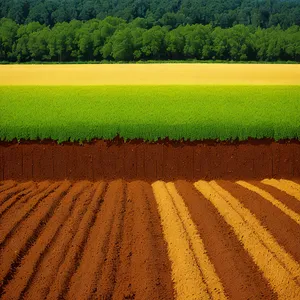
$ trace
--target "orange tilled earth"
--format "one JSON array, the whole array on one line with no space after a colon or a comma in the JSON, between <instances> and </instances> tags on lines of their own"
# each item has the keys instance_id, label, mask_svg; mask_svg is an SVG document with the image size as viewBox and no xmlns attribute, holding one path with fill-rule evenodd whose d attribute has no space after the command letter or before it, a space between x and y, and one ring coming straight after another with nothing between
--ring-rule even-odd
<instances>
[{"instance_id":1,"label":"orange tilled earth","mask_svg":"<svg viewBox=\"0 0 300 300\"><path fill-rule=\"evenodd\" d=\"M300 181L267 179L262 181L201 181L193 182L181 181L169 182L157 181L151 184L143 181L126 182L122 180L108 182L70 181L52 182L26 182L4 181L0 183L0 299L204 299L300 299Z\"/></svg>"}]
</instances>

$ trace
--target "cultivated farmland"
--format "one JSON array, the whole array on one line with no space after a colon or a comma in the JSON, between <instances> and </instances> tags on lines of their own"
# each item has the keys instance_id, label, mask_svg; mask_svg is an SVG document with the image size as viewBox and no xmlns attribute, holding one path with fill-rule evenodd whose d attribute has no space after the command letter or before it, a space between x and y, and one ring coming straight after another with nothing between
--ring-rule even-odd
<instances>
[{"instance_id":1,"label":"cultivated farmland","mask_svg":"<svg viewBox=\"0 0 300 300\"><path fill-rule=\"evenodd\" d=\"M299 65L167 65L118 65L0 66L0 153L0 299L183 299L271 299L300 300L300 70Z\"/></svg>"},{"instance_id":2,"label":"cultivated farmland","mask_svg":"<svg viewBox=\"0 0 300 300\"><path fill-rule=\"evenodd\" d=\"M0 186L0 299L292 299L300 299L300 186L298 182L284 180L242 181L199 181L192 183L185 181L166 182L156 181L151 184L143 181L126 182L122 180L106 182L70 181L52 182L47 181L18 183L14 181L3 181Z\"/></svg>"}]
</instances>

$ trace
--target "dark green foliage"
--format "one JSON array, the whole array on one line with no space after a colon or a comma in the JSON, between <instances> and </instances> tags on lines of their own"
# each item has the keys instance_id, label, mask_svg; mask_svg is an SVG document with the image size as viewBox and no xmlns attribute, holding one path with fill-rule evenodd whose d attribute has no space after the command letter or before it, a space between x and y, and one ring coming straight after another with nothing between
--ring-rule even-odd
<instances>
[{"instance_id":1,"label":"dark green foliage","mask_svg":"<svg viewBox=\"0 0 300 300\"><path fill-rule=\"evenodd\" d=\"M279 25L284 29L293 25L300 25L300 5L299 0L220 0L113 0L6 0L1 0L0 5L0 18L5 17L13 19L18 23L26 23L35 21L52 26L58 22L70 21L74 19L81 20L89 20L95 18L103 19L108 16L120 17L128 21L130 21L138 17L145 18L150 21L156 23L152 25L170 26L174 28L180 25L201 23L205 25L211 23L215 26L220 26L226 28L238 24L260 26L264 28Z\"/></svg>"},{"instance_id":2,"label":"dark green foliage","mask_svg":"<svg viewBox=\"0 0 300 300\"><path fill-rule=\"evenodd\" d=\"M146 19L138 18L128 23L124 19L113 17L108 17L103 20L95 19L87 21L74 20L70 22L57 23L51 28L34 21L24 25L18 25L10 19L0 19L0 61L18 62L39 61L48 62L99 61L103 60L114 61L165 60L183 60L187 59L208 60L259 61L300 61L300 27L295 25L284 30L279 26L264 29L259 27L247 26L239 24L229 28L214 27L210 24L206 25L197 24L191 25L181 25L174 29L170 26L154 25Z\"/></svg>"}]
</instances>

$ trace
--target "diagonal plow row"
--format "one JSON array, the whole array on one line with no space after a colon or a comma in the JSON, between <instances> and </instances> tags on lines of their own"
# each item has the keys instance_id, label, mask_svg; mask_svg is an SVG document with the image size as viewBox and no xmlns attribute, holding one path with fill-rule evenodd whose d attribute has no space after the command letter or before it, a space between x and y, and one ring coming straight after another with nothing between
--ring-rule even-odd
<instances>
[{"instance_id":1,"label":"diagonal plow row","mask_svg":"<svg viewBox=\"0 0 300 300\"><path fill-rule=\"evenodd\" d=\"M261 181L198 181L193 183L182 180L171 182L157 181L151 184L143 181L127 182L123 180L91 182L87 181L35 182L20 183L13 181L0 181L0 299L291 299L300 299L300 181L266 179Z\"/></svg>"}]
</instances>

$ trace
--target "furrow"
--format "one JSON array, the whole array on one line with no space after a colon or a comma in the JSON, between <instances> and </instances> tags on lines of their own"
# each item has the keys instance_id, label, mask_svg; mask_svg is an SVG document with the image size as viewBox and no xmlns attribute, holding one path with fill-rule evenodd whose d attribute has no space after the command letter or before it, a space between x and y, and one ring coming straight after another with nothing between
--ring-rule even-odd
<instances>
[{"instance_id":1,"label":"furrow","mask_svg":"<svg viewBox=\"0 0 300 300\"><path fill-rule=\"evenodd\" d=\"M33 197L43 192L48 188L54 183L49 182L51 181L46 180L46 181L39 182L35 182L35 184L36 188L33 191L34 195L24 197L18 201L16 206L14 206L18 209L22 209L23 205L31 201L32 197Z\"/></svg>"},{"instance_id":2,"label":"furrow","mask_svg":"<svg viewBox=\"0 0 300 300\"><path fill-rule=\"evenodd\" d=\"M96 193L98 184L95 184L94 186L84 191L76 201L74 211L72 215L70 215L59 234L57 239L49 251L45 255L34 275L27 284L27 286L22 293L24 299L33 299L36 295L40 295L41 298L45 299L49 291L51 285L55 279L56 274L64 260L74 237L78 231L81 221L85 216L90 204L95 197L95 191Z\"/></svg>"},{"instance_id":3,"label":"furrow","mask_svg":"<svg viewBox=\"0 0 300 300\"><path fill-rule=\"evenodd\" d=\"M273 289L277 294L279 299L296 299L300 294L300 288L299 284L300 268L299 264L287 253L282 249L273 237L260 223L252 214L249 210L244 207L239 201L213 181L209 183L201 180L195 183L195 187L209 200L213 203L225 220L233 229L243 245L268 280Z\"/></svg>"},{"instance_id":4,"label":"furrow","mask_svg":"<svg viewBox=\"0 0 300 300\"><path fill-rule=\"evenodd\" d=\"M97 293L97 286L107 254L114 220L117 214L118 201L124 187L123 181L119 180L111 182L108 186L107 192L105 194L104 201L99 212L95 216L94 225L91 229L89 237L86 243L86 246L82 255L82 259L80 264L70 281L67 299L72 299L76 297L83 299L88 299Z\"/></svg>"},{"instance_id":5,"label":"furrow","mask_svg":"<svg viewBox=\"0 0 300 300\"><path fill-rule=\"evenodd\" d=\"M258 187L259 187L269 193L274 197L277 199L278 199L286 206L290 209L294 211L299 214L300 214L300 201L299 201L293 196L282 190L271 185L265 184L264 185L263 181L254 181L254 184Z\"/></svg>"},{"instance_id":6,"label":"furrow","mask_svg":"<svg viewBox=\"0 0 300 300\"><path fill-rule=\"evenodd\" d=\"M299 225L300 225L300 215L290 209L285 205L277 199L272 196L271 194L260 188L252 184L248 183L244 181L237 181L236 183L247 189L256 193L262 197L280 210L294 221Z\"/></svg>"},{"instance_id":7,"label":"furrow","mask_svg":"<svg viewBox=\"0 0 300 300\"><path fill-rule=\"evenodd\" d=\"M155 198L152 187L149 183L143 182L143 195L140 197L145 197L146 201L146 207L149 212L149 216L145 214L145 221L141 222L146 225L148 220L149 224L145 229L151 235L152 246L149 250L149 255L151 258L155 257L158 261L153 267L153 273L156 275L155 280L157 288L159 291L159 295L156 299L173 299L174 293L173 285L171 275L171 263L168 256L167 248L167 244L164 237L161 225L161 221L157 205ZM139 196L136 200L139 205L140 199ZM145 249L141 249L141 252L145 253ZM140 227L137 223L137 231ZM147 267L148 272L151 267ZM149 297L145 297L145 299L149 299Z\"/></svg>"},{"instance_id":8,"label":"furrow","mask_svg":"<svg viewBox=\"0 0 300 300\"><path fill-rule=\"evenodd\" d=\"M0 277L1 281L0 290L0 296L2 295L5 287L14 276L23 259L26 255L44 229L49 220L53 215L58 205L61 198L68 193L71 185L67 182L63 182L53 193L46 194L46 197L42 197L43 199L42 203L33 211L28 218L24 220L21 227L17 229L14 235L5 243L5 247L0 249Z\"/></svg>"},{"instance_id":9,"label":"furrow","mask_svg":"<svg viewBox=\"0 0 300 300\"><path fill-rule=\"evenodd\" d=\"M292 275L292 278L300 283L300 265L279 245L277 241L271 233L261 223L251 212L251 211L244 206L241 201L234 197L214 181L209 184L223 196L239 214L250 226L252 228L256 235L267 248L271 252L277 257L278 261L282 263ZM278 216L285 216L282 214L278 214ZM269 208L273 206L270 204ZM268 203L265 200L264 203Z\"/></svg>"},{"instance_id":10,"label":"furrow","mask_svg":"<svg viewBox=\"0 0 300 300\"><path fill-rule=\"evenodd\" d=\"M174 284L176 299L209 299L211 298L201 272L198 267L194 254L191 248L189 237L179 216L171 196L168 191L165 183L161 181L158 181L152 184L153 191L158 206L158 210L160 214L165 240L167 241L169 257L172 263L172 276Z\"/></svg>"},{"instance_id":11,"label":"furrow","mask_svg":"<svg viewBox=\"0 0 300 300\"><path fill-rule=\"evenodd\" d=\"M262 226L268 229L268 230L280 246L288 253L299 263L300 261L300 226L286 214L284 213L261 195L235 183L224 181L217 182L221 187L229 192L233 197L238 198L242 205L252 213L258 220ZM261 189L265 187L265 185L259 182L253 181L252 185Z\"/></svg>"},{"instance_id":12,"label":"furrow","mask_svg":"<svg viewBox=\"0 0 300 300\"><path fill-rule=\"evenodd\" d=\"M300 201L300 185L292 181L288 180L280 180L270 179L269 179L262 180L262 183L272 186L282 191L283 191L292 196L299 201Z\"/></svg>"},{"instance_id":13,"label":"furrow","mask_svg":"<svg viewBox=\"0 0 300 300\"><path fill-rule=\"evenodd\" d=\"M75 272L80 267L83 254L85 250L87 241L89 237L90 231L94 228L95 220L102 204L103 200L103 195L106 191L105 184L103 183L98 186L92 199L91 204L86 213L83 217L80 223L76 233L73 239L70 244L63 261L61 261L52 285L47 289L47 299L51 299L66 298L66 294L69 288L71 279ZM81 284L78 281L77 284ZM79 299L77 296L74 297Z\"/></svg>"},{"instance_id":14,"label":"furrow","mask_svg":"<svg viewBox=\"0 0 300 300\"><path fill-rule=\"evenodd\" d=\"M13 196L29 188L33 184L29 182L25 182L17 185L5 191L0 194L0 206L1 206L8 200Z\"/></svg>"},{"instance_id":15,"label":"furrow","mask_svg":"<svg viewBox=\"0 0 300 300\"><path fill-rule=\"evenodd\" d=\"M32 183L27 189L18 193L6 201L0 206L0 220L4 214L17 202L24 198L25 196L30 197L34 192L36 189L36 184Z\"/></svg>"},{"instance_id":16,"label":"furrow","mask_svg":"<svg viewBox=\"0 0 300 300\"><path fill-rule=\"evenodd\" d=\"M49 220L46 227L36 240L34 244L30 249L24 258L14 276L14 280L6 285L4 299L8 299L23 298L24 293L31 283L34 276L37 271L39 266L47 252L51 249L57 238L65 222L72 214L75 205L79 196L88 185L89 184L79 182L74 184L66 196L62 199L60 199L59 205L52 217Z\"/></svg>"},{"instance_id":17,"label":"furrow","mask_svg":"<svg viewBox=\"0 0 300 300\"><path fill-rule=\"evenodd\" d=\"M195 224L203 242L208 256L216 271L224 288L225 292L229 299L235 300L246 299L276 299L276 296L261 272L241 243L230 226L225 221L213 204L197 191L193 184L182 180L175 182L176 189L183 199L191 215L192 220Z\"/></svg>"},{"instance_id":18,"label":"furrow","mask_svg":"<svg viewBox=\"0 0 300 300\"><path fill-rule=\"evenodd\" d=\"M117 209L114 217L114 221L109 240L108 249L102 269L97 288L96 299L98 299L104 296L113 298L116 285L118 280L117 275L117 271L121 263L121 258L120 254L123 243L124 234L126 229L124 226L125 216L127 212L128 199L127 198L127 186L124 182L122 185L122 189L118 195Z\"/></svg>"},{"instance_id":19,"label":"furrow","mask_svg":"<svg viewBox=\"0 0 300 300\"><path fill-rule=\"evenodd\" d=\"M208 288L209 293L212 299L226 299L223 287L218 276L215 271L215 269L206 253L206 250L201 237L198 232L195 224L191 218L190 214L182 198L178 193L174 184L175 183L167 183L166 186L169 193L172 198L180 219L184 227L189 239L191 250L193 251L197 264L200 269L205 282Z\"/></svg>"},{"instance_id":20,"label":"furrow","mask_svg":"<svg viewBox=\"0 0 300 300\"><path fill-rule=\"evenodd\" d=\"M134 201L130 192L130 184L127 184L127 190L128 190L125 201L126 201L126 213L124 217L124 221L122 239L120 243L119 256L120 262L119 267L115 268L116 275L115 276L115 286L112 291L106 292L107 294L112 295L111 299L118 299L122 298L129 299L133 299L137 296L136 293L136 289L132 286L131 282L132 264L132 258L134 251L133 247L134 229L134 209L135 205ZM113 258L113 262L114 260L117 258Z\"/></svg>"},{"instance_id":21,"label":"furrow","mask_svg":"<svg viewBox=\"0 0 300 300\"><path fill-rule=\"evenodd\" d=\"M29 215L34 212L41 201L55 191L55 189L59 186L56 182L48 187L45 191L40 193L34 197L30 199L30 201L23 206L22 209L18 210L14 213L12 218L11 214L7 214L7 215L0 219L0 227L1 225L0 234L1 234L0 241L0 249L3 248L7 241L9 240L16 230Z\"/></svg>"},{"instance_id":22,"label":"furrow","mask_svg":"<svg viewBox=\"0 0 300 300\"><path fill-rule=\"evenodd\" d=\"M21 195L23 196L15 202L4 210L2 211L1 215L2 219L4 216L8 218L15 218L16 214L21 210L22 210L25 204L34 197L44 192L50 185L51 184L47 181L39 183L35 183L34 187L31 192L25 195Z\"/></svg>"},{"instance_id":23,"label":"furrow","mask_svg":"<svg viewBox=\"0 0 300 300\"><path fill-rule=\"evenodd\" d=\"M124 224L125 232L123 242L120 253L122 263L118 269L116 285L112 299L151 299L155 300L164 299L173 299L173 289L171 275L171 267L167 252L167 248L160 225L160 221L154 196L150 184L140 181L136 181L128 184L127 203Z\"/></svg>"},{"instance_id":24,"label":"furrow","mask_svg":"<svg viewBox=\"0 0 300 300\"><path fill-rule=\"evenodd\" d=\"M2 185L0 187L0 193L1 193L16 186L17 184L18 183L12 180L6 180L8 181L4 181Z\"/></svg>"}]
</instances>

